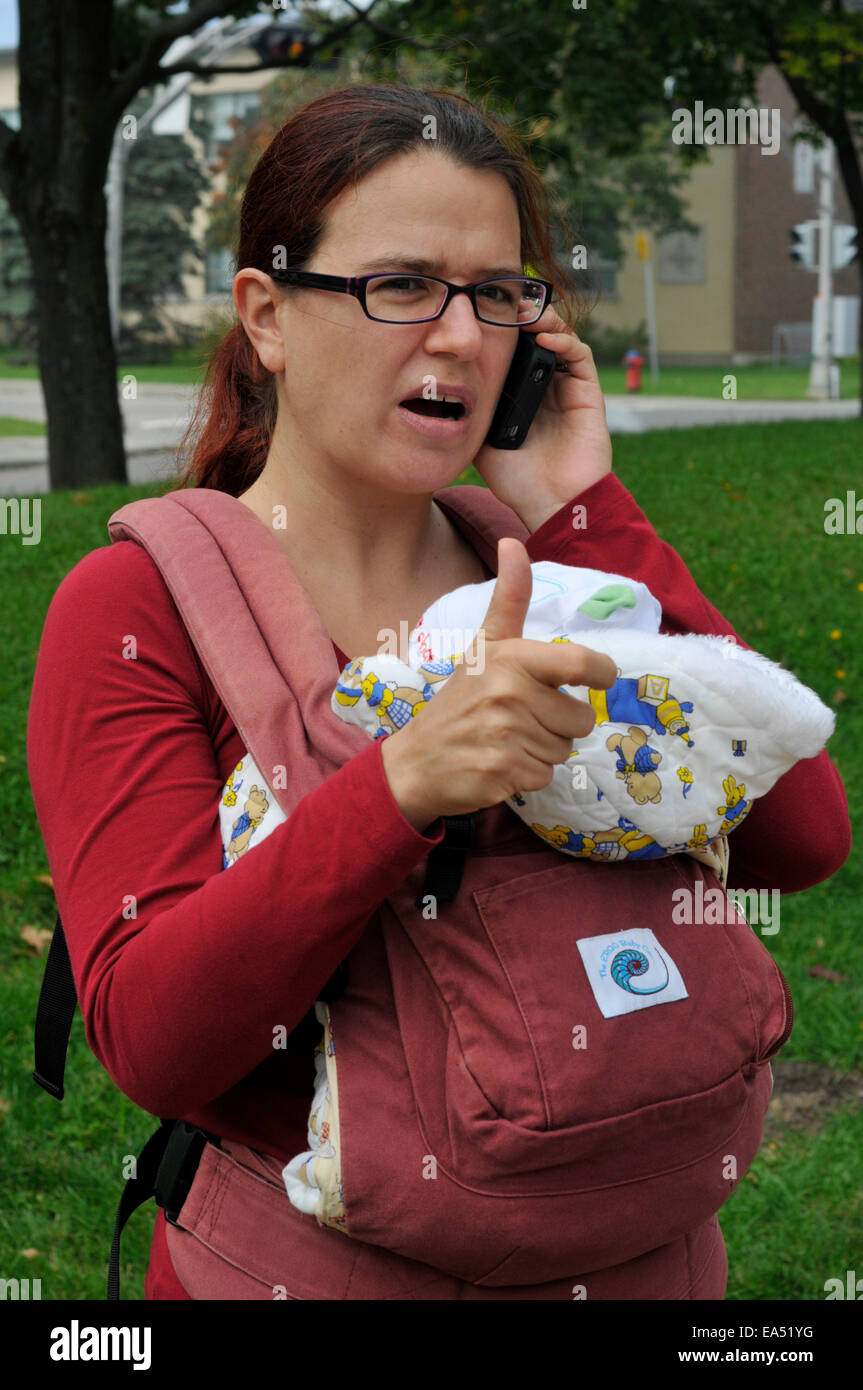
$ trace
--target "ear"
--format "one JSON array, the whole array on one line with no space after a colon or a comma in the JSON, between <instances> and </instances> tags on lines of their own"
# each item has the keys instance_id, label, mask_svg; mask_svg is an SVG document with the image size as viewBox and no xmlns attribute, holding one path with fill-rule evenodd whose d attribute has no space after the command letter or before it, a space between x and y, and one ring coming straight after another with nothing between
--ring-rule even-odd
<instances>
[{"instance_id":1,"label":"ear","mask_svg":"<svg viewBox=\"0 0 863 1390\"><path fill-rule=\"evenodd\" d=\"M281 333L277 311L284 298L272 278L254 268L244 268L234 277L232 292L235 305L247 335L258 355L263 366L272 373L285 371L285 345Z\"/></svg>"}]
</instances>

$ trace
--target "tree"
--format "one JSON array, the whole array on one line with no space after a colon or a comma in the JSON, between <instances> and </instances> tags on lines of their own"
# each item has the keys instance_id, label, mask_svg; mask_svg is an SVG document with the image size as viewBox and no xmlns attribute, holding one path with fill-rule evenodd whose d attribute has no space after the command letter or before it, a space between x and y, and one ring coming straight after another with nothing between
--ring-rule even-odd
<instances>
[{"instance_id":1,"label":"tree","mask_svg":"<svg viewBox=\"0 0 863 1390\"><path fill-rule=\"evenodd\" d=\"M3 326L3 339L6 344L22 351L23 360L31 360L37 351L38 338L30 263L26 246L17 223L5 199L0 198L0 320Z\"/></svg>"},{"instance_id":2,"label":"tree","mask_svg":"<svg viewBox=\"0 0 863 1390\"><path fill-rule=\"evenodd\" d=\"M20 130L0 120L0 189L20 227L30 260L37 306L39 366L47 410L49 475L53 489L126 479L121 417L117 395L115 349L111 334L105 253L106 207L104 188L115 127L140 92L178 72L206 73L238 70L227 64L210 68L188 60L163 65L161 60L177 38L195 33L211 19L229 16L239 20L260 12L279 19L274 6L228 0L190 0L185 11L172 13L176 0L46 0L26 0L20 9L19 70ZM361 20L356 15L327 27L330 42L351 31ZM284 67L294 61L290 54L263 60L260 67Z\"/></svg>"},{"instance_id":3,"label":"tree","mask_svg":"<svg viewBox=\"0 0 863 1390\"><path fill-rule=\"evenodd\" d=\"M580 145L608 156L634 155L643 148L642 131L669 127L670 111L702 101L705 107L733 108L757 99L757 78L766 65L776 65L805 119L801 133L818 143L824 135L835 142L839 170L857 228L858 245L863 246L863 176L859 138L863 132L863 0L686 0L686 4L658 6L654 0L608 0L600 4L536 6L535 0L487 0L469 6L461 0L391 0L367 22L382 55L391 55L396 46L436 47L443 53L451 76L469 70L473 87L491 85L509 95L515 112L550 119L546 137L553 157L566 161L566 131L575 131ZM710 155L704 145L676 146L685 167ZM863 357L861 353L861 414L863 410ZM861 296L863 292L863 260L860 256Z\"/></svg>"},{"instance_id":4,"label":"tree","mask_svg":"<svg viewBox=\"0 0 863 1390\"><path fill-rule=\"evenodd\" d=\"M159 307L170 291L182 292L182 276L202 255L188 228L192 215L209 183L187 141L178 135L156 135L148 128L134 142L126 167L123 212L121 300L124 311L137 311L139 318L133 330L124 329L119 350L137 353L165 334L165 326L159 316ZM38 327L35 290L26 243L4 199L0 198L0 311L8 343L18 350L19 361L38 361ZM139 118L150 104L150 95L140 98L129 111Z\"/></svg>"},{"instance_id":5,"label":"tree","mask_svg":"<svg viewBox=\"0 0 863 1390\"><path fill-rule=\"evenodd\" d=\"M204 259L190 228L193 215L210 183L189 143L180 135L156 134L148 126L133 143L126 170L123 219L121 281L121 304L123 311L137 311L140 316L133 329L122 329L119 352L152 351L155 344L167 336L167 326L159 310L170 293L183 293L182 277ZM150 96L133 104L130 112L140 117L150 104ZM179 331L187 340L194 329L181 329L171 322L170 333L175 339ZM203 139L206 130L193 122L193 133Z\"/></svg>"}]
</instances>

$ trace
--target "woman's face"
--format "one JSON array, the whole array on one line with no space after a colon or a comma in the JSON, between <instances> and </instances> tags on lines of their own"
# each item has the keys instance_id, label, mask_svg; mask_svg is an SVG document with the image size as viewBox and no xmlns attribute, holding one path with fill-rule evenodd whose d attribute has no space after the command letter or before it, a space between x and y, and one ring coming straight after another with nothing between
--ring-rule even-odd
<instances>
[{"instance_id":1,"label":"woman's face","mask_svg":"<svg viewBox=\"0 0 863 1390\"><path fill-rule=\"evenodd\" d=\"M292 461L341 474L346 468L359 481L393 491L428 493L456 478L481 448L515 348L518 329L479 323L467 296L457 296L437 321L415 324L385 324L368 319L354 296L294 288L285 293L276 312L284 348L284 378L277 435ZM329 205L324 237L306 269L343 277L378 271L422 271L459 284L503 274L522 275L518 209L513 193L501 175L462 167L432 149L419 149L390 159ZM399 406L406 398L449 394L448 387L468 391L473 401L460 420L429 418Z\"/></svg>"}]
</instances>

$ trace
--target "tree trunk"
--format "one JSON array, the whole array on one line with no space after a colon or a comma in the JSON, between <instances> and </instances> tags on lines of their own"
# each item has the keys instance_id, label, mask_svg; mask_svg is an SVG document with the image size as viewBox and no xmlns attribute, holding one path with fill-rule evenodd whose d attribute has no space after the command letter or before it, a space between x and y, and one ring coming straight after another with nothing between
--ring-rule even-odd
<instances>
[{"instance_id":1,"label":"tree trunk","mask_svg":"<svg viewBox=\"0 0 863 1390\"><path fill-rule=\"evenodd\" d=\"M122 417L118 400L116 355L111 332L105 250L106 203L101 188L73 230L60 208L40 217L36 226L28 217L23 228L30 252L38 317L40 374L47 406L50 489L79 487L107 482L127 482Z\"/></svg>"},{"instance_id":2,"label":"tree trunk","mask_svg":"<svg viewBox=\"0 0 863 1390\"><path fill-rule=\"evenodd\" d=\"M21 9L19 68L20 130L16 138L3 141L0 185L21 228L31 258L39 328L39 364L47 411L50 486L56 488L126 480L122 425L116 382L116 361L110 326L105 249L106 213L104 187L116 116L111 107L111 47L113 0L30 0Z\"/></svg>"}]
</instances>

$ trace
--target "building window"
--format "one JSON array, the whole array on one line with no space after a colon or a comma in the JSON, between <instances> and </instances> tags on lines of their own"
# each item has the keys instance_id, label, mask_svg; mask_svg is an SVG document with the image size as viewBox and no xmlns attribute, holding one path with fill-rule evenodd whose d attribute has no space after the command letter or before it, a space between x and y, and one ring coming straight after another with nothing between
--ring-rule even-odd
<instances>
[{"instance_id":1,"label":"building window","mask_svg":"<svg viewBox=\"0 0 863 1390\"><path fill-rule=\"evenodd\" d=\"M598 294L605 300L614 300L619 298L618 278L619 263L611 259L594 254L589 256L587 269L574 268L570 262L558 259L559 268L571 278L578 290L592 297Z\"/></svg>"},{"instance_id":2,"label":"building window","mask_svg":"<svg viewBox=\"0 0 863 1390\"><path fill-rule=\"evenodd\" d=\"M214 252L207 253L206 259L205 290L207 294L231 293L233 279L236 273L233 254L230 250L221 250Z\"/></svg>"},{"instance_id":3,"label":"building window","mask_svg":"<svg viewBox=\"0 0 863 1390\"><path fill-rule=\"evenodd\" d=\"M660 283L671 284L691 284L706 282L706 241L704 227L695 234L683 231L669 233L658 238L658 278Z\"/></svg>"},{"instance_id":4,"label":"building window","mask_svg":"<svg viewBox=\"0 0 863 1390\"><path fill-rule=\"evenodd\" d=\"M599 257L596 261L597 270L599 277L601 295L605 299L614 299L619 298L618 283L618 267L615 261Z\"/></svg>"},{"instance_id":5,"label":"building window","mask_svg":"<svg viewBox=\"0 0 863 1390\"><path fill-rule=\"evenodd\" d=\"M230 123L233 117L241 123L254 118L260 107L260 98L258 92L217 93L201 99L202 113L207 123L206 158L212 160L217 158L222 145L233 143L236 138L236 131Z\"/></svg>"}]
</instances>

